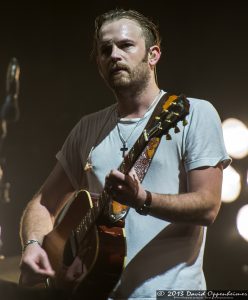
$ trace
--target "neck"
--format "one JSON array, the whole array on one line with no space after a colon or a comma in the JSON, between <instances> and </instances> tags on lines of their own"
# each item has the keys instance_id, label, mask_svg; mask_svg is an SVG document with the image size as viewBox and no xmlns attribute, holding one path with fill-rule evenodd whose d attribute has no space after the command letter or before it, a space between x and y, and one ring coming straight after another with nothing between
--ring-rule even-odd
<instances>
[{"instance_id":1,"label":"neck","mask_svg":"<svg viewBox=\"0 0 248 300\"><path fill-rule=\"evenodd\" d=\"M160 90L156 84L153 86L147 86L144 90L140 91L131 91L129 90L125 91L121 91L115 92L115 94L118 104L118 112L120 117L131 118L138 118L143 117L146 112L153 102L158 95Z\"/></svg>"}]
</instances>

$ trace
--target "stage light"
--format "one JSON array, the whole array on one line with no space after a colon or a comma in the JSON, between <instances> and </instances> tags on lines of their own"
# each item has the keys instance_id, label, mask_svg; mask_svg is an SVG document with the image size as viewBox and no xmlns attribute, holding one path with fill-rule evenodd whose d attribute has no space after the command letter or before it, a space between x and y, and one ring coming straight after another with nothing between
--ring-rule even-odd
<instances>
[{"instance_id":1,"label":"stage light","mask_svg":"<svg viewBox=\"0 0 248 300\"><path fill-rule=\"evenodd\" d=\"M241 180L240 175L233 167L229 166L223 171L223 179L222 190L222 194L221 198L223 202L232 202L237 199L240 193L241 189Z\"/></svg>"},{"instance_id":2,"label":"stage light","mask_svg":"<svg viewBox=\"0 0 248 300\"><path fill-rule=\"evenodd\" d=\"M248 205L244 205L244 206L240 208L239 212L238 212L236 221L238 230L240 235L247 241L248 241Z\"/></svg>"},{"instance_id":3,"label":"stage light","mask_svg":"<svg viewBox=\"0 0 248 300\"><path fill-rule=\"evenodd\" d=\"M239 120L234 118L231 118L227 119L222 123L224 139L227 151L229 155L236 159L240 159L245 157L248 153L248 130L245 124Z\"/></svg>"}]
</instances>

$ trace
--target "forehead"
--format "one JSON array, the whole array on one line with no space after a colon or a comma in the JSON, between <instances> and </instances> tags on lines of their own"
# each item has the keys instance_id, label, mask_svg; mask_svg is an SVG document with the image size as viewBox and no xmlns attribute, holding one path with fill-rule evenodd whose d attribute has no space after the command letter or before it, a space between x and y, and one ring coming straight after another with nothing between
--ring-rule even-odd
<instances>
[{"instance_id":1,"label":"forehead","mask_svg":"<svg viewBox=\"0 0 248 300\"><path fill-rule=\"evenodd\" d=\"M102 42L109 42L113 40L126 39L134 40L139 39L143 36L141 27L138 23L132 20L124 18L117 20L109 21L103 24L99 32L99 41Z\"/></svg>"}]
</instances>

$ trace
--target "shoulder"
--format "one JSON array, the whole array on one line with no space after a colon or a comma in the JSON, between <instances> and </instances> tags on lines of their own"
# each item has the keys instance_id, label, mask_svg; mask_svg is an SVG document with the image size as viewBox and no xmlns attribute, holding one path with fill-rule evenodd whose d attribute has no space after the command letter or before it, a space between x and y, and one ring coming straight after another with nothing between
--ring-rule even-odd
<instances>
[{"instance_id":1,"label":"shoulder","mask_svg":"<svg viewBox=\"0 0 248 300\"><path fill-rule=\"evenodd\" d=\"M104 135L110 131L114 124L116 124L116 113L115 115L116 108L116 104L107 107L103 109L93 113L83 116L76 124L71 131L68 138L79 143L87 143L91 144L96 142L96 139L100 139L100 136Z\"/></svg>"},{"instance_id":2,"label":"shoulder","mask_svg":"<svg viewBox=\"0 0 248 300\"><path fill-rule=\"evenodd\" d=\"M189 102L190 106L189 115L190 115L195 112L199 112L204 111L202 112L208 111L212 111L218 114L217 111L214 106L211 102L211 100L204 99L200 98L191 97L187 95L184 93L177 93L169 92L169 95L175 95L179 96L181 95L185 97ZM167 93L166 91L165 93Z\"/></svg>"},{"instance_id":3,"label":"shoulder","mask_svg":"<svg viewBox=\"0 0 248 300\"><path fill-rule=\"evenodd\" d=\"M213 105L209 100L197 98L187 97L185 97L189 100L190 106L192 110L196 109L203 108L215 109Z\"/></svg>"},{"instance_id":4,"label":"shoulder","mask_svg":"<svg viewBox=\"0 0 248 300\"><path fill-rule=\"evenodd\" d=\"M212 118L210 117L217 118L215 117L219 118L219 114L214 106L209 100L201 99L197 98L187 97L187 98L189 101L190 106L190 110L189 117L196 118L194 117L200 116L205 119L206 118Z\"/></svg>"},{"instance_id":5,"label":"shoulder","mask_svg":"<svg viewBox=\"0 0 248 300\"><path fill-rule=\"evenodd\" d=\"M116 108L116 104L114 104L98 111L91 113L82 117L81 120L81 121L86 122L92 122L101 120L109 116L114 112Z\"/></svg>"},{"instance_id":6,"label":"shoulder","mask_svg":"<svg viewBox=\"0 0 248 300\"><path fill-rule=\"evenodd\" d=\"M221 119L219 114L211 102L207 100L197 98L187 97L190 105L189 113L186 118L188 122L188 126L184 127L185 136L190 137L193 133L193 135L197 134L205 136L207 132L213 134L213 132L220 134L222 129L221 124Z\"/></svg>"},{"instance_id":7,"label":"shoulder","mask_svg":"<svg viewBox=\"0 0 248 300\"><path fill-rule=\"evenodd\" d=\"M101 126L109 120L113 116L116 109L116 104L114 104L98 111L88 114L82 117L76 125L76 126L78 129L83 128L90 126L90 127Z\"/></svg>"}]
</instances>

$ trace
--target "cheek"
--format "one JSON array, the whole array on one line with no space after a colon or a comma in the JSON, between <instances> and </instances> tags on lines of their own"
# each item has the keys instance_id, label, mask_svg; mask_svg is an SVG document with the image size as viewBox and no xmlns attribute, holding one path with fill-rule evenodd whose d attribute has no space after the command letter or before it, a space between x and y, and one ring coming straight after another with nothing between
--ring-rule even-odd
<instances>
[{"instance_id":1,"label":"cheek","mask_svg":"<svg viewBox=\"0 0 248 300\"><path fill-rule=\"evenodd\" d=\"M97 63L98 67L99 74L103 77L106 77L104 76L106 73L106 67L104 67L104 65L98 61L98 65Z\"/></svg>"}]
</instances>

